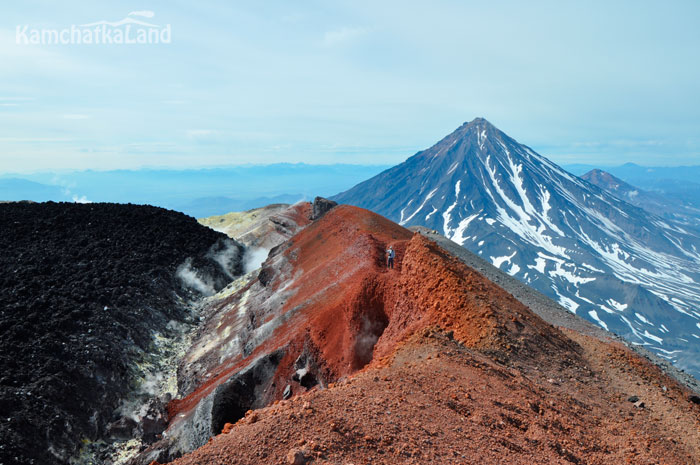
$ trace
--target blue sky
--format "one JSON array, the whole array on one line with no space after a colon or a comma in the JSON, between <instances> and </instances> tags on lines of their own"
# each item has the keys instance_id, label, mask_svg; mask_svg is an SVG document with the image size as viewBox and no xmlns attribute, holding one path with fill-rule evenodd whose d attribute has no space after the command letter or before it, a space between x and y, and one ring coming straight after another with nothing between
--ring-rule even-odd
<instances>
[{"instance_id":1,"label":"blue sky","mask_svg":"<svg viewBox=\"0 0 700 465\"><path fill-rule=\"evenodd\" d=\"M629 161L652 165L700 164L700 27L700 1L630 2L381 1L293 2L286 1L230 2L219 1L4 2L0 9L0 172L27 172L39 170L134 168L144 166L195 167L228 164L289 162L394 164L429 146L466 121L482 115L510 135L559 163L620 164ZM148 23L171 26L172 43L140 45L16 45L17 26L52 28L123 19L132 11L154 12Z\"/></svg>"}]
</instances>

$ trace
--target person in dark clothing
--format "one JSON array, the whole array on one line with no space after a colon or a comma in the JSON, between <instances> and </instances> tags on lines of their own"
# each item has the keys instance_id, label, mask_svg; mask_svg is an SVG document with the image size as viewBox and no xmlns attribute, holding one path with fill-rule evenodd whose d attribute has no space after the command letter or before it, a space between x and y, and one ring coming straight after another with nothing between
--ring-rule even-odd
<instances>
[{"instance_id":1,"label":"person in dark clothing","mask_svg":"<svg viewBox=\"0 0 700 465\"><path fill-rule=\"evenodd\" d=\"M394 265L395 251L394 253L393 246L390 246L388 250L387 251L386 250L388 259L387 260L387 267L393 269Z\"/></svg>"}]
</instances>

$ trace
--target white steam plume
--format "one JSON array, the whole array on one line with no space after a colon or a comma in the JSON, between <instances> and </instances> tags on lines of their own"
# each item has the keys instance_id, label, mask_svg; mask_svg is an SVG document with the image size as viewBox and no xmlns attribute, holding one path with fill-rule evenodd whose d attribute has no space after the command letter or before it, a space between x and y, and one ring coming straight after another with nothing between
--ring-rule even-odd
<instances>
[{"instance_id":1,"label":"white steam plume","mask_svg":"<svg viewBox=\"0 0 700 465\"><path fill-rule=\"evenodd\" d=\"M218 263L227 276L232 279L234 278L234 274L232 272L236 267L237 262L239 258L239 250L232 242L228 241L223 249L217 252L214 252L212 247L207 256Z\"/></svg>"},{"instance_id":2,"label":"white steam plume","mask_svg":"<svg viewBox=\"0 0 700 465\"><path fill-rule=\"evenodd\" d=\"M245 273L258 269L266 259L269 253L269 250L264 248L248 248L245 252L243 259L243 265Z\"/></svg>"},{"instance_id":3,"label":"white steam plume","mask_svg":"<svg viewBox=\"0 0 700 465\"><path fill-rule=\"evenodd\" d=\"M184 263L179 266L176 272L176 276L181 280L183 284L190 288L195 290L206 296L210 296L216 293L213 285L207 277L202 277L193 269L191 263L192 261L189 257Z\"/></svg>"}]
</instances>

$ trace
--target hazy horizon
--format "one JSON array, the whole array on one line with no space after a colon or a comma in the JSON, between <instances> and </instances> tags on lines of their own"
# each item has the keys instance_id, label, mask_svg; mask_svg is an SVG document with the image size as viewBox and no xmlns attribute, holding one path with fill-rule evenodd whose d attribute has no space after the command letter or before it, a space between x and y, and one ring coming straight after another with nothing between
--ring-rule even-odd
<instances>
[{"instance_id":1,"label":"hazy horizon","mask_svg":"<svg viewBox=\"0 0 700 465\"><path fill-rule=\"evenodd\" d=\"M380 163L317 163L295 162L277 162L273 163L252 163L226 164L202 166L144 166L136 168L95 168L73 169L69 168L57 169L38 168L34 170L9 172L0 172L0 178L16 176L24 177L29 176L68 173L81 173L94 172L98 173L123 171L132 172L158 171L165 172L204 171L246 168L259 168L289 166L326 167L339 167L343 166L354 167L370 167L387 169L395 165ZM575 162L558 165L564 168L571 167L597 169L617 168L634 165L639 167L652 169L659 168L700 168L700 162L693 164L646 165L633 162L625 162L610 164L601 163L597 164ZM406 161L402 160L396 164Z\"/></svg>"}]
</instances>

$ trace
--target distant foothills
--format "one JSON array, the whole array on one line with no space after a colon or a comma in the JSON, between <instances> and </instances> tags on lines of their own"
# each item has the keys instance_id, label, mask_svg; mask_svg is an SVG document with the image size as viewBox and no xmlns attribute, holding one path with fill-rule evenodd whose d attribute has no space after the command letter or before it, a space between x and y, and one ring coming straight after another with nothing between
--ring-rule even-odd
<instances>
[{"instance_id":1,"label":"distant foothills","mask_svg":"<svg viewBox=\"0 0 700 465\"><path fill-rule=\"evenodd\" d=\"M389 165L363 165L341 164L320 165L280 163L282 164L232 166L201 169L143 169L135 170L42 172L33 174L0 174L0 201L12 201L27 200L33 201L102 202L149 204L183 212L191 216L199 218L236 211L243 211L275 203L294 203L298 201L312 199L316 196L329 196L348 188L387 169Z\"/></svg>"},{"instance_id":2,"label":"distant foothills","mask_svg":"<svg viewBox=\"0 0 700 465\"><path fill-rule=\"evenodd\" d=\"M0 201L28 200L32 201L107 202L149 204L176 210L198 218L235 211L242 211L274 203L290 203L311 199L317 195L328 196L348 189L358 183L388 169L391 165L370 165L336 164L322 165L279 163L281 164L235 166L204 169L143 169L135 170L42 172L33 174L0 174ZM570 173L581 176L595 169L601 169L635 188L657 194L692 207L700 207L700 166L672 167L649 167L629 163L615 167L581 164L563 165Z\"/></svg>"}]
</instances>

